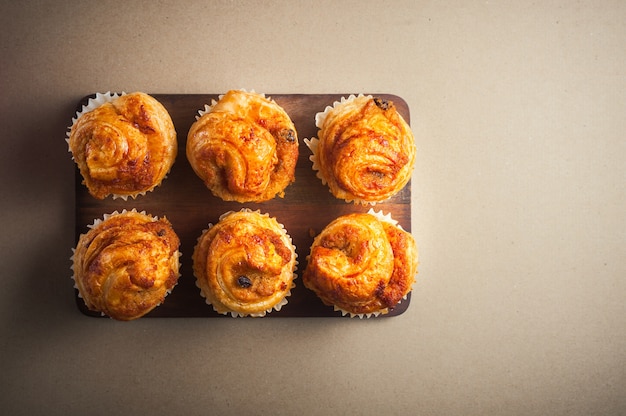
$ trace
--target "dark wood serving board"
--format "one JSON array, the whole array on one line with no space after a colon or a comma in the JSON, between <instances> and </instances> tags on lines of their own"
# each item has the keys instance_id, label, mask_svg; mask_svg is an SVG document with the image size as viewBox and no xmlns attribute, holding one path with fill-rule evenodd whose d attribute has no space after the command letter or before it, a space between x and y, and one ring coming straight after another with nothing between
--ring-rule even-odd
<instances>
[{"instance_id":1,"label":"dark wood serving board","mask_svg":"<svg viewBox=\"0 0 626 416\"><path fill-rule=\"evenodd\" d=\"M371 207L352 204L335 198L316 176L308 156L312 154L304 142L305 138L316 137L315 114L347 94L283 94L269 95L289 114L297 129L300 153L296 171L296 181L285 190L285 197L261 203L249 203L225 202L213 196L193 171L185 156L187 132L194 121L198 110L218 98L218 94L153 94L168 110L173 120L178 136L178 156L168 176L153 192L126 201L109 197L101 201L92 197L82 183L82 178L77 168L75 177L76 209L75 235L77 241L81 233L85 233L94 220L114 211L137 209L159 217L167 216L181 240L181 276L177 285L161 305L145 317L226 317L215 312L200 295L193 276L191 256L198 237L209 223L216 223L220 215L228 211L236 211L247 208L267 213L283 224L293 240L298 256L298 277L287 304L281 310L270 313L265 317L342 317L341 313L323 304L313 292L304 287L301 278L314 236L336 217L353 212L366 212ZM409 184L398 194L384 203L375 205L374 209L389 213L407 231L411 231L411 197ZM373 94L379 97L393 101L400 114L410 123L409 107L401 97L388 94ZM410 295L394 309L384 317L400 315L409 307ZM102 316L87 309L75 289L77 306L87 316ZM77 111L85 104L93 95L84 98L78 103Z\"/></svg>"}]
</instances>

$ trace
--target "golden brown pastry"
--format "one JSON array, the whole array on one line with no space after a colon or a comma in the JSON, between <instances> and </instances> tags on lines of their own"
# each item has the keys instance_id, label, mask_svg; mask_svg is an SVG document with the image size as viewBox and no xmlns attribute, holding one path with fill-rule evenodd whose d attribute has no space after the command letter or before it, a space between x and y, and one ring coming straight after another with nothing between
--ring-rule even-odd
<instances>
[{"instance_id":1,"label":"golden brown pastry","mask_svg":"<svg viewBox=\"0 0 626 416\"><path fill-rule=\"evenodd\" d=\"M215 196L227 201L250 202L259 202L271 199L276 196L283 197L285 188L295 180L295 168L298 157L298 139L295 127L288 115L278 104L261 94L237 90L232 90L227 93L192 125L188 134L186 150L187 157L193 169Z\"/></svg>"},{"instance_id":2,"label":"golden brown pastry","mask_svg":"<svg viewBox=\"0 0 626 416\"><path fill-rule=\"evenodd\" d=\"M71 127L68 143L72 154L90 194L99 199L103 199L109 195L126 199L152 190L161 183L173 164L177 153L177 144L175 128L168 112L155 98L140 92L120 96L96 108L81 115Z\"/></svg>"},{"instance_id":3,"label":"golden brown pastry","mask_svg":"<svg viewBox=\"0 0 626 416\"><path fill-rule=\"evenodd\" d=\"M177 283L179 276L179 239L167 218L158 219L146 214L133 211L124 211L105 216L103 221L97 220L87 233L81 235L73 255L73 268L75 285L89 310L98 311L117 320L127 321L138 318L146 314L162 303L167 295Z\"/></svg>"},{"instance_id":4,"label":"golden brown pastry","mask_svg":"<svg viewBox=\"0 0 626 416\"><path fill-rule=\"evenodd\" d=\"M297 262L295 248L282 225L268 215L248 210L237 212L230 212L223 215L217 224L204 231L198 241L193 254L193 268L201 293L218 313L235 316L263 316L274 309L279 310L287 301L291 288L295 286L293 282Z\"/></svg>"},{"instance_id":5,"label":"golden brown pastry","mask_svg":"<svg viewBox=\"0 0 626 416\"><path fill-rule=\"evenodd\" d=\"M330 223L314 240L303 276L304 285L315 292L324 303L353 316L368 316L387 313L411 291L417 271L418 255L416 244L411 234L389 222L369 213L355 213L341 216Z\"/></svg>"},{"instance_id":6,"label":"golden brown pastry","mask_svg":"<svg viewBox=\"0 0 626 416\"><path fill-rule=\"evenodd\" d=\"M371 204L383 201L398 193L410 180L414 164L416 149L413 135L408 125L397 111L392 101L383 100L375 97L361 95L357 97L352 96L339 102L316 115L316 124L319 129L318 138L305 141L313 153L314 168L323 183L327 183L332 194L338 198L359 203Z\"/></svg>"}]
</instances>

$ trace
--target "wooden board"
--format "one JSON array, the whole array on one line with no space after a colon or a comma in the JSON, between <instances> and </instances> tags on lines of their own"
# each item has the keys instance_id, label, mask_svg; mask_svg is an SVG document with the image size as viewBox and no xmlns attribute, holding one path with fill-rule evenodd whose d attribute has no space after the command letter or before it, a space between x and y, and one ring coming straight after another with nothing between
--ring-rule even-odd
<instances>
[{"instance_id":1,"label":"wooden board","mask_svg":"<svg viewBox=\"0 0 626 416\"><path fill-rule=\"evenodd\" d=\"M101 201L90 196L76 168L76 219L75 228L76 242L81 233L87 232L87 225L107 213L135 208L139 211L145 210L148 214L168 217L181 240L181 276L177 285L164 303L144 317L223 317L206 304L195 284L191 258L197 238L209 223L216 223L220 215L228 211L239 210L245 207L267 213L283 224L293 240L298 254L298 277L287 304L281 310L270 313L265 317L341 317L341 313L323 304L316 295L302 284L301 275L306 266L306 259L315 234L338 216L353 212L365 212L370 208L349 203L335 198L315 175L309 157L311 153L302 139L318 136L314 120L315 114L347 94L318 94L314 95L288 94L269 95L289 114L297 129L300 154L296 170L296 181L286 189L284 199L277 198L263 203L249 203L225 202L213 196L193 171L186 158L185 151L187 133L199 110L213 99L217 99L218 94L153 94L168 110L174 122L178 137L178 155L168 177L151 193L126 201L109 197ZM377 204L374 209L389 213L408 232L411 228L410 183L398 194L383 204ZM393 101L401 115L410 123L408 106L402 98L388 94L374 94L382 98ZM410 304L410 295L392 311L379 317L395 316L404 312ZM84 314L91 316L101 316L88 310L75 289L77 305ZM83 98L77 105L78 110L94 95Z\"/></svg>"}]
</instances>

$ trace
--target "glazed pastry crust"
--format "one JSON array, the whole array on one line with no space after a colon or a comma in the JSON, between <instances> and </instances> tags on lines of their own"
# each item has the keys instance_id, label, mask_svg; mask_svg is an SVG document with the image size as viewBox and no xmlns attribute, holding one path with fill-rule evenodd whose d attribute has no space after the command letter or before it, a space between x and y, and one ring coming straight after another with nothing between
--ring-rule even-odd
<instances>
[{"instance_id":1,"label":"glazed pastry crust","mask_svg":"<svg viewBox=\"0 0 626 416\"><path fill-rule=\"evenodd\" d=\"M396 109L393 102L369 96L360 96L337 105L328 111L319 126L319 142L316 155L319 165L319 174L328 185L332 194L337 198L364 203L373 203L385 200L399 192L410 180L415 160L416 149L413 135L410 128Z\"/></svg>"},{"instance_id":2,"label":"glazed pastry crust","mask_svg":"<svg viewBox=\"0 0 626 416\"><path fill-rule=\"evenodd\" d=\"M303 277L304 285L315 292L326 305L332 305L352 314L388 313L411 289L417 272L418 256L416 244L411 234L370 214L355 213L342 216L330 223L314 240Z\"/></svg>"},{"instance_id":3,"label":"glazed pastry crust","mask_svg":"<svg viewBox=\"0 0 626 416\"><path fill-rule=\"evenodd\" d=\"M126 321L141 317L162 303L167 294L172 290L179 278L179 249L180 242L169 221L165 218L157 219L145 214L133 211L111 215L80 236L73 258L74 280L81 296L90 310L101 312L115 319Z\"/></svg>"},{"instance_id":4,"label":"glazed pastry crust","mask_svg":"<svg viewBox=\"0 0 626 416\"><path fill-rule=\"evenodd\" d=\"M259 202L269 200L276 196L283 197L285 188L295 180L295 168L298 157L298 139L295 127L288 115L278 104L260 94L236 90L232 90L225 94L213 107L209 112L204 114L192 125L188 134L186 150L187 157L193 169L215 196L227 201L250 202Z\"/></svg>"},{"instance_id":5,"label":"glazed pastry crust","mask_svg":"<svg viewBox=\"0 0 626 416\"><path fill-rule=\"evenodd\" d=\"M296 263L295 248L282 226L274 219L256 212L245 210L224 214L219 222L204 232L199 239L193 254L193 270L202 293L217 312L224 314L262 316L283 301L292 288Z\"/></svg>"},{"instance_id":6,"label":"glazed pastry crust","mask_svg":"<svg viewBox=\"0 0 626 416\"><path fill-rule=\"evenodd\" d=\"M124 197L137 195L151 190L161 183L173 164L177 153L177 144L175 128L168 112L157 100L146 94L137 92L120 96L114 100L82 115L71 128L69 140L69 147L83 177L83 181L92 196L98 199L103 199L111 194Z\"/></svg>"}]
</instances>

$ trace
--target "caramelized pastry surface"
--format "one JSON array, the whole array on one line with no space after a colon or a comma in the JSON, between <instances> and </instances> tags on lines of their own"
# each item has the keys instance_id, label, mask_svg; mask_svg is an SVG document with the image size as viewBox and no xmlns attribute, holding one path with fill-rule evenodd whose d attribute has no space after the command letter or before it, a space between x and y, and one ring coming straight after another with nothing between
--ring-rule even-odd
<instances>
[{"instance_id":1,"label":"caramelized pastry surface","mask_svg":"<svg viewBox=\"0 0 626 416\"><path fill-rule=\"evenodd\" d=\"M218 223L204 232L199 239L193 254L193 270L202 293L217 312L225 314L230 312L241 315L262 316L281 303L289 293L293 283L296 260L295 248L282 226L274 219L260 213L247 210L225 214Z\"/></svg>"},{"instance_id":2,"label":"caramelized pastry surface","mask_svg":"<svg viewBox=\"0 0 626 416\"><path fill-rule=\"evenodd\" d=\"M298 139L295 127L288 115L278 104L260 94L236 90L227 93L213 106L211 110L200 117L191 127L188 136L186 149L187 157L193 169L215 196L227 201L250 202L259 202L271 199L276 196L283 197L285 188L295 180L295 168L298 157Z\"/></svg>"},{"instance_id":3,"label":"caramelized pastry surface","mask_svg":"<svg viewBox=\"0 0 626 416\"><path fill-rule=\"evenodd\" d=\"M167 218L156 219L142 213L132 212L111 215L97 224L86 233L81 235L73 256L74 280L81 296L90 310L101 312L117 320L131 320L141 317L162 303L167 295L177 283L179 276L179 251L180 241Z\"/></svg>"},{"instance_id":4,"label":"caramelized pastry surface","mask_svg":"<svg viewBox=\"0 0 626 416\"><path fill-rule=\"evenodd\" d=\"M360 96L336 106L328 112L320 126L317 156L320 173L334 195L338 198L366 203L379 202L389 198L399 192L409 181L412 173L416 152L414 138L409 126L397 111L393 102L365 96Z\"/></svg>"},{"instance_id":5,"label":"caramelized pastry surface","mask_svg":"<svg viewBox=\"0 0 626 416\"><path fill-rule=\"evenodd\" d=\"M412 235L395 226L368 214L355 213L342 216L331 222L314 240L303 276L304 285L315 292L326 305L333 305L351 314L386 313L398 303L410 291L417 272L417 248Z\"/></svg>"},{"instance_id":6,"label":"caramelized pastry surface","mask_svg":"<svg viewBox=\"0 0 626 416\"><path fill-rule=\"evenodd\" d=\"M114 100L82 115L71 128L69 140L70 149L83 177L83 181L92 196L99 199L103 199L111 194L124 197L137 195L151 190L161 183L173 164L177 153L177 144L175 128L168 112L157 100L146 94L137 92L120 96Z\"/></svg>"}]
</instances>

